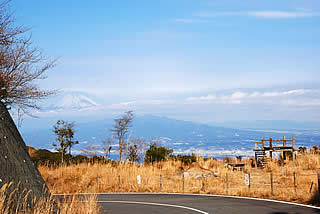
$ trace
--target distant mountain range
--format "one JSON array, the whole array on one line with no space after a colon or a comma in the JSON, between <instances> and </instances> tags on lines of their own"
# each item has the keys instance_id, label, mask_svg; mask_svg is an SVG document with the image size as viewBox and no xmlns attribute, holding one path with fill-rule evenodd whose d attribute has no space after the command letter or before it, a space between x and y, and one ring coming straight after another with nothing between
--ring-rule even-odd
<instances>
[{"instance_id":1,"label":"distant mountain range","mask_svg":"<svg viewBox=\"0 0 320 214\"><path fill-rule=\"evenodd\" d=\"M320 131L273 131L263 132L219 127L178 120L168 118L149 115L144 116L136 117L128 137L133 138L141 138L149 142L156 139L163 146L174 149L175 153L195 153L204 155L217 156L229 155L233 156L238 155L252 155L253 141L258 141L263 138L267 139L272 138L281 138L284 134L287 138L291 138L292 134L296 134L296 146L310 146L320 144ZM111 129L113 125L113 119L105 119L107 120L93 121L85 123L78 123L75 128L76 130L75 138L81 142L73 148L77 154L88 145L93 145L100 146L101 142L111 135ZM27 144L37 148L47 148L52 149L52 144L56 139L51 129L38 129L33 131L21 132Z\"/></svg>"},{"instance_id":2,"label":"distant mountain range","mask_svg":"<svg viewBox=\"0 0 320 214\"><path fill-rule=\"evenodd\" d=\"M203 124L150 115L138 116L134 118L132 127L128 137L133 138L142 138L149 142L156 139L163 146L174 149L175 153L195 153L208 156L241 155L252 155L253 141L258 141L264 138L281 138L284 134L288 139L295 133L297 147L302 146L311 146L320 144L320 129L316 123L308 126L290 121L262 121L250 122L217 124L213 125ZM56 139L52 131L52 127L58 119L63 119L76 122L76 131L75 138L81 143L73 148L75 153L81 153L81 150L90 145L100 146L102 141L111 135L111 129L114 122L112 118L106 118L101 115L95 117L87 116L87 112L97 111L97 109L103 110L104 107L87 94L74 92L70 92L56 97L44 108L43 112L48 112L53 114L53 116L45 115L40 118L30 119L26 120L20 130L25 140L26 144L38 148L42 148L53 149L52 144ZM78 114L69 115L68 112L78 112ZM65 115L60 117L60 113L65 113Z\"/></svg>"}]
</instances>

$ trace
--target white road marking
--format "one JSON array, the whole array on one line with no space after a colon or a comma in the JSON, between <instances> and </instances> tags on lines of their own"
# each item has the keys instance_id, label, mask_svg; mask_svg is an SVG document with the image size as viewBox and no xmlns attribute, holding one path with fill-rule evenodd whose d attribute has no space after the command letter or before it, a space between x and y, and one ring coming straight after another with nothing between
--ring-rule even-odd
<instances>
[{"instance_id":1,"label":"white road marking","mask_svg":"<svg viewBox=\"0 0 320 214\"><path fill-rule=\"evenodd\" d=\"M147 205L160 206L173 207L178 208L191 210L196 212L204 214L208 214L207 212L203 211L193 208L179 205L167 204L156 203L146 202L130 201L96 201L99 203L117 203L134 204L140 204Z\"/></svg>"},{"instance_id":2,"label":"white road marking","mask_svg":"<svg viewBox=\"0 0 320 214\"><path fill-rule=\"evenodd\" d=\"M149 192L149 193L129 192L113 192L109 193L87 193L67 194L52 194L55 196L77 195L122 195L120 194L129 195L135 195L133 194L140 195L179 195L184 196L182 195L189 196L193 196L212 197L231 198L238 199L254 200L261 201L266 201L270 202L279 203L285 204L298 206L311 208L316 209L320 209L320 207L318 207L310 205L302 204L291 202L282 201L270 199L257 198L245 197L238 196L222 195L202 194L181 193L164 193L166 192L160 193L155 193Z\"/></svg>"}]
</instances>

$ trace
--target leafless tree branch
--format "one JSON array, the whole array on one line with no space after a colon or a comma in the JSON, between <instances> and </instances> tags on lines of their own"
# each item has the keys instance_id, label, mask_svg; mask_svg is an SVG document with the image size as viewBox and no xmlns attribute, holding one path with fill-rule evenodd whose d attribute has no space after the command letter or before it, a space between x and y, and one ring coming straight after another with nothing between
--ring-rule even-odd
<instances>
[{"instance_id":1,"label":"leafless tree branch","mask_svg":"<svg viewBox=\"0 0 320 214\"><path fill-rule=\"evenodd\" d=\"M8 107L17 106L24 112L31 108L39 108L36 102L37 100L45 98L56 93L56 90L46 90L40 89L38 85L34 82L37 80L46 78L45 73L50 69L55 66L56 60L50 60L42 55L42 51L32 45L31 35L27 35L28 29L22 26L15 25L15 20L13 16L9 11L8 5L10 1L8 0L0 4L0 98L1 102Z\"/></svg>"}]
</instances>

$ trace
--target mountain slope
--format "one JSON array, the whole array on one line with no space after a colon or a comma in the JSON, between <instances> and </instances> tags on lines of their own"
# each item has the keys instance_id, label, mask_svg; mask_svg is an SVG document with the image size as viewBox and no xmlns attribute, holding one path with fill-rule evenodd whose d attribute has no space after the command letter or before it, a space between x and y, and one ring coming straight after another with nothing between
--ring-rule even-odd
<instances>
[{"instance_id":1,"label":"mountain slope","mask_svg":"<svg viewBox=\"0 0 320 214\"><path fill-rule=\"evenodd\" d=\"M53 98L47 100L46 105L43 106L43 111L52 111L50 112L59 111L69 111L74 110L79 111L89 109L95 109L102 106L95 100L95 99L93 95L82 92L70 91L66 92L62 92Z\"/></svg>"}]
</instances>

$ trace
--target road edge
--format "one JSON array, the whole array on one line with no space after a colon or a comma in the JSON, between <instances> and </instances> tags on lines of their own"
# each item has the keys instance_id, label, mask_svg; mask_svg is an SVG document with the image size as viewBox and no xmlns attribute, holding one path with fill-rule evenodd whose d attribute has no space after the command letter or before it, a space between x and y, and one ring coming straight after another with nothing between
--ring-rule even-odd
<instances>
[{"instance_id":1,"label":"road edge","mask_svg":"<svg viewBox=\"0 0 320 214\"><path fill-rule=\"evenodd\" d=\"M320 210L320 207L309 205L291 202L270 199L258 198L239 196L221 195L207 194L203 194L183 193L176 193L156 192L152 192L148 193L142 192L108 192L106 193L82 193L62 194L51 194L54 196L58 196L77 195L122 195L120 194L127 195L135 195L133 194L142 195L178 195L193 196L197 196L216 197L227 198L244 199L249 200L266 201L270 202L286 204L311 208Z\"/></svg>"}]
</instances>

